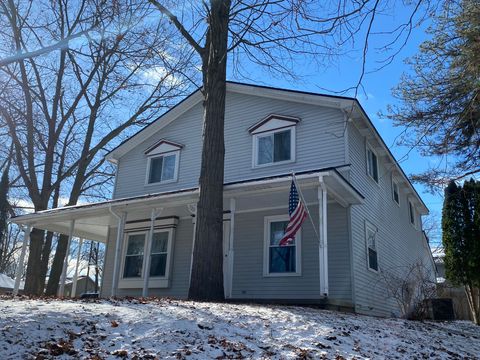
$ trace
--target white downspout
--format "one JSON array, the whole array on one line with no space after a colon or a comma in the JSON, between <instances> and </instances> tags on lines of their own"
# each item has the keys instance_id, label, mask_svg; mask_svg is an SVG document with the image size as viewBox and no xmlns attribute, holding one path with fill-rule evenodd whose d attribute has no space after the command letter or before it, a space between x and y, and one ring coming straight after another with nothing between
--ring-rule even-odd
<instances>
[{"instance_id":1,"label":"white downspout","mask_svg":"<svg viewBox=\"0 0 480 360\"><path fill-rule=\"evenodd\" d=\"M192 271L193 263L193 256L195 243L196 231L196 222L197 208L197 204L188 204L187 207L190 213L193 215L192 220L193 227L192 238L191 260L190 262L189 281L189 287L190 287Z\"/></svg>"},{"instance_id":2,"label":"white downspout","mask_svg":"<svg viewBox=\"0 0 480 360\"><path fill-rule=\"evenodd\" d=\"M234 254L234 230L235 220L236 202L235 198L230 198L230 227L229 236L228 259L228 286L227 297L230 298L232 297L233 283L233 276Z\"/></svg>"},{"instance_id":3,"label":"white downspout","mask_svg":"<svg viewBox=\"0 0 480 360\"><path fill-rule=\"evenodd\" d=\"M323 176L320 176L319 179L318 195L319 205L319 235L320 239L319 246L319 265L320 287L320 294L323 298L323 296L328 296L329 289L328 282L328 250L327 227L327 193L326 186L323 180Z\"/></svg>"}]
</instances>

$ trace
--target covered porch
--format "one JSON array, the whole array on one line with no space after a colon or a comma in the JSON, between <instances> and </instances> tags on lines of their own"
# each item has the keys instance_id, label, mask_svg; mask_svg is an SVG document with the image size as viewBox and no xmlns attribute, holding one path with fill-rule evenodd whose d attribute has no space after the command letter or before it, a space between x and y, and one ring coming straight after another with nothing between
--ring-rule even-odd
<instances>
[{"instance_id":1,"label":"covered porch","mask_svg":"<svg viewBox=\"0 0 480 360\"><path fill-rule=\"evenodd\" d=\"M60 208L18 217L11 220L24 227L25 235L16 280L20 280L30 231L33 227L68 235L70 240L74 237L103 242L107 247L104 273L102 277L102 296L121 296L127 294L146 296L156 294L153 289L173 288L182 283L182 290L174 294L181 294L188 285L195 230L195 218L198 189L186 189L175 191L107 201L98 203ZM240 221L248 214L259 216L267 212L287 212L289 190L293 174L282 174L277 176L227 183L224 189L224 285L226 298L239 298L234 286L234 272L239 271L238 262L244 261L235 253L242 240L241 229L236 227L236 219ZM315 227L314 235L317 239L318 263L316 267L318 275L318 298L329 295L328 238L328 203L346 207L363 202L363 196L352 187L336 168L302 172L295 175L298 186L305 204L313 215L311 219L307 219L304 226ZM68 256L66 257L62 274L60 288L64 288ZM133 247L134 242L144 244L137 255ZM263 227L254 231L263 233ZM183 281L178 279L183 271ZM161 234L168 234L163 241ZM147 253L153 256L142 256Z\"/></svg>"}]
</instances>

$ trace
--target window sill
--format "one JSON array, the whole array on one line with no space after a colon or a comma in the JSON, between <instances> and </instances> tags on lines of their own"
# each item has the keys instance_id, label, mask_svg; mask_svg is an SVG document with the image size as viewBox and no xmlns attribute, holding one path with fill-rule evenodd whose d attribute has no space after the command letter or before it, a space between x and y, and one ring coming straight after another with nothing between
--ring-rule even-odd
<instances>
[{"instance_id":1,"label":"window sill","mask_svg":"<svg viewBox=\"0 0 480 360\"><path fill-rule=\"evenodd\" d=\"M138 289L143 288L143 284L144 282L143 278L137 278L133 279L120 279L119 282L118 287L124 289ZM167 288L170 286L168 278L150 278L148 284L148 288Z\"/></svg>"},{"instance_id":2,"label":"window sill","mask_svg":"<svg viewBox=\"0 0 480 360\"><path fill-rule=\"evenodd\" d=\"M291 159L293 160L288 160L276 162L269 163L263 164L254 164L252 168L254 169L261 168L269 167L274 166L286 164L293 163L295 162L295 159Z\"/></svg>"},{"instance_id":3,"label":"window sill","mask_svg":"<svg viewBox=\"0 0 480 360\"><path fill-rule=\"evenodd\" d=\"M378 274L379 274L379 270L374 270L376 269L371 268L367 265L368 272L369 271L373 273Z\"/></svg>"},{"instance_id":4,"label":"window sill","mask_svg":"<svg viewBox=\"0 0 480 360\"><path fill-rule=\"evenodd\" d=\"M297 277L301 276L301 272L294 272L296 273L291 272L293 273L265 273L264 272L263 277L270 277L274 278L279 277Z\"/></svg>"},{"instance_id":5,"label":"window sill","mask_svg":"<svg viewBox=\"0 0 480 360\"><path fill-rule=\"evenodd\" d=\"M145 183L144 186L147 187L158 185L162 185L167 184L174 183L178 181L178 179L173 179L175 180L170 180L158 182L152 183Z\"/></svg>"}]
</instances>

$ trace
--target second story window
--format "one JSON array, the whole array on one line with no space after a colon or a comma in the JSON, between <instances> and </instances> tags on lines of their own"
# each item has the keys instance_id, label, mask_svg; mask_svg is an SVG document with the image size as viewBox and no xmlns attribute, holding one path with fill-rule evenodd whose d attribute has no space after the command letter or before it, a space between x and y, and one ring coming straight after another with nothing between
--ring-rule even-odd
<instances>
[{"instance_id":1,"label":"second story window","mask_svg":"<svg viewBox=\"0 0 480 360\"><path fill-rule=\"evenodd\" d=\"M256 165L263 165L292 160L292 154L291 141L292 129L274 131L267 134L256 135L257 145L257 158Z\"/></svg>"},{"instance_id":2,"label":"second story window","mask_svg":"<svg viewBox=\"0 0 480 360\"><path fill-rule=\"evenodd\" d=\"M372 148L368 145L367 146L367 153L366 151L367 159L367 172L370 177L376 182L378 183L379 178L378 169L378 159L376 154Z\"/></svg>"},{"instance_id":3,"label":"second story window","mask_svg":"<svg viewBox=\"0 0 480 360\"><path fill-rule=\"evenodd\" d=\"M253 136L253 167L259 167L290 162L295 160L295 149L296 125L300 120L297 118L278 115L270 115L249 129L249 131Z\"/></svg>"},{"instance_id":4,"label":"second story window","mask_svg":"<svg viewBox=\"0 0 480 360\"><path fill-rule=\"evenodd\" d=\"M392 195L393 199L397 205L400 205L399 185L398 181L392 178Z\"/></svg>"},{"instance_id":5,"label":"second story window","mask_svg":"<svg viewBox=\"0 0 480 360\"><path fill-rule=\"evenodd\" d=\"M416 227L416 215L415 208L412 202L409 200L408 204L409 212L409 219L411 224L415 227Z\"/></svg>"},{"instance_id":6,"label":"second story window","mask_svg":"<svg viewBox=\"0 0 480 360\"><path fill-rule=\"evenodd\" d=\"M149 167L148 184L157 183L171 181L175 180L176 165L177 161L176 159L178 155L177 153L167 154L155 157L149 158Z\"/></svg>"},{"instance_id":7,"label":"second story window","mask_svg":"<svg viewBox=\"0 0 480 360\"><path fill-rule=\"evenodd\" d=\"M177 180L178 174L180 150L183 146L166 140L162 140L155 144L145 151L147 157L147 166L146 185L173 182Z\"/></svg>"}]
</instances>

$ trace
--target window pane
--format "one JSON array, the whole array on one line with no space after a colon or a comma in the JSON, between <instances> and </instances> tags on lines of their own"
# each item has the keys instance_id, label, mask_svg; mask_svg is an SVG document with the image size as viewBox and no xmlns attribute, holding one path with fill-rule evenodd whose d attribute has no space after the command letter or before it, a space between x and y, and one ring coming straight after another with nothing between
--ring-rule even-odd
<instances>
[{"instance_id":1,"label":"window pane","mask_svg":"<svg viewBox=\"0 0 480 360\"><path fill-rule=\"evenodd\" d=\"M270 245L278 245L280 241L283 237L285 233L286 228L288 224L288 221L279 221L277 222L271 222L270 225Z\"/></svg>"},{"instance_id":2,"label":"window pane","mask_svg":"<svg viewBox=\"0 0 480 360\"><path fill-rule=\"evenodd\" d=\"M373 173L373 177L377 182L378 180L378 168L377 157L372 151L372 157Z\"/></svg>"},{"instance_id":3,"label":"window pane","mask_svg":"<svg viewBox=\"0 0 480 360\"><path fill-rule=\"evenodd\" d=\"M175 155L170 155L163 157L163 170L161 178L162 181L170 180L174 179L176 160L176 155L174 154Z\"/></svg>"},{"instance_id":4,"label":"window pane","mask_svg":"<svg viewBox=\"0 0 480 360\"><path fill-rule=\"evenodd\" d=\"M156 254L151 256L150 276L165 276L166 268L166 264L167 254Z\"/></svg>"},{"instance_id":5,"label":"window pane","mask_svg":"<svg viewBox=\"0 0 480 360\"><path fill-rule=\"evenodd\" d=\"M393 194L395 202L399 203L399 192L398 185L395 183L393 183Z\"/></svg>"},{"instance_id":6,"label":"window pane","mask_svg":"<svg viewBox=\"0 0 480 360\"><path fill-rule=\"evenodd\" d=\"M151 252L152 254L159 253L163 253L167 252L167 248L169 233L167 232L161 232L157 233L154 233L153 238L152 250Z\"/></svg>"},{"instance_id":7,"label":"window pane","mask_svg":"<svg viewBox=\"0 0 480 360\"><path fill-rule=\"evenodd\" d=\"M150 160L150 164L149 183L161 182L162 169L163 157L159 157L157 158L153 158Z\"/></svg>"},{"instance_id":8,"label":"window pane","mask_svg":"<svg viewBox=\"0 0 480 360\"><path fill-rule=\"evenodd\" d=\"M410 222L413 224L415 224L415 219L413 207L411 203L409 201L409 208Z\"/></svg>"},{"instance_id":9,"label":"window pane","mask_svg":"<svg viewBox=\"0 0 480 360\"><path fill-rule=\"evenodd\" d=\"M374 248L375 250L376 245L375 236L376 236L375 232L369 229L367 231L367 242L368 246Z\"/></svg>"},{"instance_id":10,"label":"window pane","mask_svg":"<svg viewBox=\"0 0 480 360\"><path fill-rule=\"evenodd\" d=\"M143 255L145 238L145 234L138 234L134 235L130 235L128 236L128 240L127 255Z\"/></svg>"},{"instance_id":11,"label":"window pane","mask_svg":"<svg viewBox=\"0 0 480 360\"><path fill-rule=\"evenodd\" d=\"M274 162L290 160L291 156L290 151L291 150L290 143L290 138L291 130L288 130L280 132L274 134Z\"/></svg>"},{"instance_id":12,"label":"window pane","mask_svg":"<svg viewBox=\"0 0 480 360\"><path fill-rule=\"evenodd\" d=\"M378 270L377 252L374 250L370 248L369 247L368 252L369 266L371 269Z\"/></svg>"},{"instance_id":13,"label":"window pane","mask_svg":"<svg viewBox=\"0 0 480 360\"><path fill-rule=\"evenodd\" d=\"M127 256L125 259L124 273L123 278L141 277L143 261L143 255L136 255L134 256Z\"/></svg>"},{"instance_id":14,"label":"window pane","mask_svg":"<svg viewBox=\"0 0 480 360\"><path fill-rule=\"evenodd\" d=\"M273 161L273 136L271 135L269 136L259 137L258 140L258 165L263 164L272 163Z\"/></svg>"},{"instance_id":15,"label":"window pane","mask_svg":"<svg viewBox=\"0 0 480 360\"><path fill-rule=\"evenodd\" d=\"M294 246L288 246L284 247L270 247L269 272L271 273L294 272L296 271L295 257L295 253L296 249Z\"/></svg>"}]
</instances>

